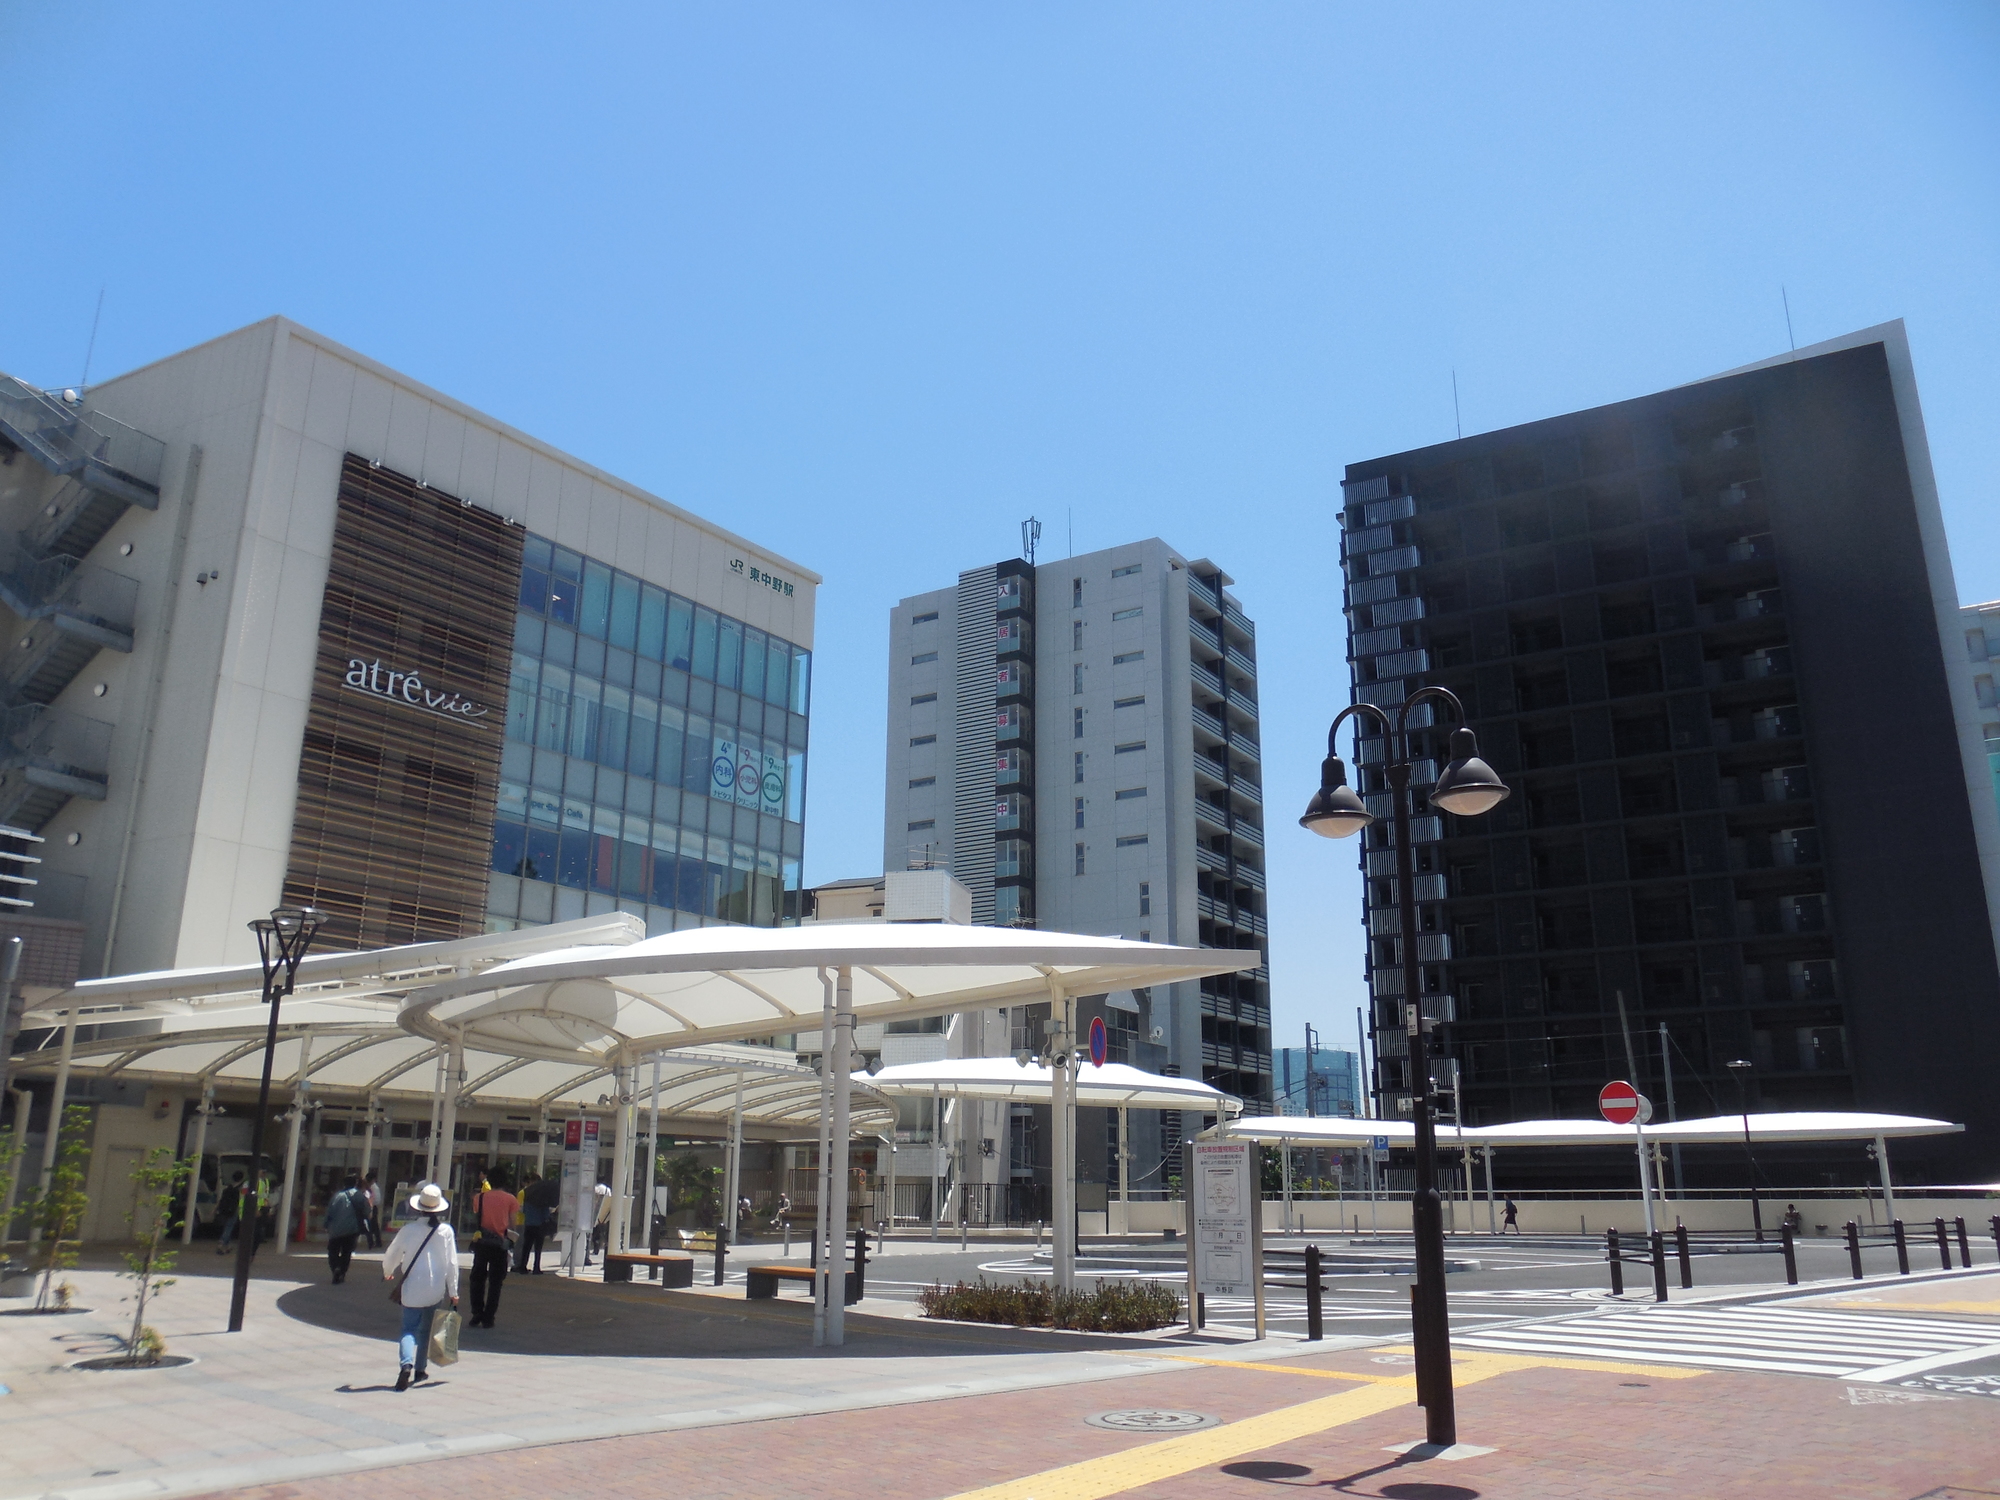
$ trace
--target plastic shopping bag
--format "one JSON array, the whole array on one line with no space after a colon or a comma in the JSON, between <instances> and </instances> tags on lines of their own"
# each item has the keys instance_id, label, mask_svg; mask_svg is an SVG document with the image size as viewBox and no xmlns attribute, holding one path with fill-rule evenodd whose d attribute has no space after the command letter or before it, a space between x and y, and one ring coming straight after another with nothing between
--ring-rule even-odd
<instances>
[{"instance_id":1,"label":"plastic shopping bag","mask_svg":"<svg viewBox=\"0 0 2000 1500\"><path fill-rule=\"evenodd\" d=\"M459 1357L459 1341L462 1316L454 1309L441 1309L433 1319L430 1346L430 1362L440 1365L454 1365Z\"/></svg>"}]
</instances>

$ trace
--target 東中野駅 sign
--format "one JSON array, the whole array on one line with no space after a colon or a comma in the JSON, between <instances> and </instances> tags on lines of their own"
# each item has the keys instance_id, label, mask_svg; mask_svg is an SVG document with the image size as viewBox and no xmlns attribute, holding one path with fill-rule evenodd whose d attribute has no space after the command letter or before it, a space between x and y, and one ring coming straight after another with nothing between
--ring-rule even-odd
<instances>
[{"instance_id":1,"label":"\u6771\u4e2d\u91ce\u99c5 sign","mask_svg":"<svg viewBox=\"0 0 2000 1500\"><path fill-rule=\"evenodd\" d=\"M728 740L717 740L711 763L710 797L782 817L785 811L786 769L783 757L755 750Z\"/></svg>"},{"instance_id":2,"label":"\u6771\u4e2d\u91ce\u99c5 sign","mask_svg":"<svg viewBox=\"0 0 2000 1500\"><path fill-rule=\"evenodd\" d=\"M346 688L443 717L473 720L484 718L490 710L455 691L448 692L428 687L416 671L384 670L381 662L350 657L343 681Z\"/></svg>"}]
</instances>

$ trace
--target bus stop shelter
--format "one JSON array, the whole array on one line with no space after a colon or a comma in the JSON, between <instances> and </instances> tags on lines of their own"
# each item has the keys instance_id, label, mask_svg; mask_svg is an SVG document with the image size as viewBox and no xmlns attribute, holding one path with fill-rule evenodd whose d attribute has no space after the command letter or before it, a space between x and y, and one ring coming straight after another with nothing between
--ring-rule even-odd
<instances>
[{"instance_id":1,"label":"bus stop shelter","mask_svg":"<svg viewBox=\"0 0 2000 1500\"><path fill-rule=\"evenodd\" d=\"M1049 1002L1056 1024L1055 1051L1075 1048L1075 998L1235 972L1262 962L1256 950L1190 948L1046 931L920 923L852 923L774 929L715 927L679 932L620 947L579 947L499 964L476 976L441 980L409 995L399 1017L408 1030L459 1053L466 1048L555 1061L589 1061L615 1071L632 1068L654 1052L708 1042L783 1038L819 1026L830 1098L821 1114L819 1245L828 1246L846 1234L852 1033L858 1023L911 1020L966 1011ZM1052 1089L1056 1127L1054 1192L1057 1284L1074 1284L1074 1153L1067 1133L1069 1080L1058 1076ZM815 1304L815 1340L839 1345L843 1338L841 1299L832 1293L833 1254L822 1254Z\"/></svg>"}]
</instances>

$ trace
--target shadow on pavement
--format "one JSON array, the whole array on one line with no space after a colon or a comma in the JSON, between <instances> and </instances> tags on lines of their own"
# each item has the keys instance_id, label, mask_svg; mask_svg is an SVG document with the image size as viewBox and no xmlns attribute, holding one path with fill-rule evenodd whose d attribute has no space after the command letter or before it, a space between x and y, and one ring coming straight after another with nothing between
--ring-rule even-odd
<instances>
[{"instance_id":1,"label":"shadow on pavement","mask_svg":"<svg viewBox=\"0 0 2000 1500\"><path fill-rule=\"evenodd\" d=\"M617 1287L557 1278L508 1277L494 1329L464 1327L460 1345L464 1352L576 1357L747 1359L751 1358L959 1356L976 1353L1147 1352L1150 1346L1121 1338L949 1324L926 1324L847 1311L845 1346L815 1351L811 1344L812 1308L804 1298L752 1304L649 1288L643 1283ZM306 1324L360 1337L393 1340L399 1331L399 1313L378 1277L357 1278L338 1286L325 1283L299 1287L280 1296L276 1305L284 1314Z\"/></svg>"}]
</instances>

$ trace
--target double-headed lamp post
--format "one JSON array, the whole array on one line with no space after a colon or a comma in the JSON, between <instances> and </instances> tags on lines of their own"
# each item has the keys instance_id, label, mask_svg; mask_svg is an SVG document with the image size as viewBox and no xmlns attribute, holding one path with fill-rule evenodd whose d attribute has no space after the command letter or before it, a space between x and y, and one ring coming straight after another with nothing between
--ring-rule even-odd
<instances>
[{"instance_id":1,"label":"double-headed lamp post","mask_svg":"<svg viewBox=\"0 0 2000 1500\"><path fill-rule=\"evenodd\" d=\"M1415 1131L1416 1185L1411 1207L1417 1279L1412 1304L1418 1402L1425 1408L1428 1443L1447 1447L1457 1442L1445 1281L1442 1204L1437 1185L1434 1088L1430 1064L1430 1023L1423 1018L1417 949L1417 920L1410 834L1412 761L1408 725L1411 708L1427 702L1449 707L1460 725L1450 734L1450 761L1428 791L1429 806L1460 816L1483 815L1511 793L1479 755L1460 700L1446 688L1425 687L1412 694L1391 718L1381 706L1359 702L1343 710L1330 727L1320 787L1300 820L1302 826L1329 839L1357 835L1376 819L1347 781L1346 769L1335 748L1340 725L1351 716L1372 720L1385 738L1385 777L1391 794L1403 980L1403 1014L1410 1039L1409 1060Z\"/></svg>"},{"instance_id":2,"label":"double-headed lamp post","mask_svg":"<svg viewBox=\"0 0 2000 1500\"><path fill-rule=\"evenodd\" d=\"M281 1000L292 992L298 968L324 918L324 913L312 907L279 906L267 917L249 923L258 940L263 977L263 1001L269 1010L258 1101L253 1117L249 1177L238 1204L239 1230L228 1326L230 1332L242 1331L249 1278L257 1233L256 1217L262 1206L258 1189ZM285 1226L278 1226L279 1246L285 1242Z\"/></svg>"}]
</instances>

